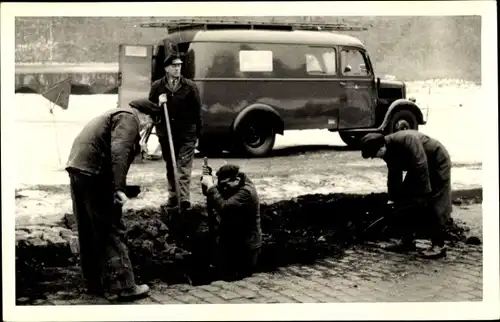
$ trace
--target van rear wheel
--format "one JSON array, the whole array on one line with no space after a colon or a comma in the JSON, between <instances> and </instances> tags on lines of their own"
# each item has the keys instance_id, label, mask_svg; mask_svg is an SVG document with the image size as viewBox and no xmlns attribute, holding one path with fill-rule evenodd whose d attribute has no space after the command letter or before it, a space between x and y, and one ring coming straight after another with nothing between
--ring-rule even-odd
<instances>
[{"instance_id":1,"label":"van rear wheel","mask_svg":"<svg viewBox=\"0 0 500 322\"><path fill-rule=\"evenodd\" d=\"M255 157L261 157L266 155L273 149L275 141L275 129L271 121L266 114L260 113L255 113L247 116L239 125L236 131L237 143L237 150L248 156Z\"/></svg>"}]
</instances>

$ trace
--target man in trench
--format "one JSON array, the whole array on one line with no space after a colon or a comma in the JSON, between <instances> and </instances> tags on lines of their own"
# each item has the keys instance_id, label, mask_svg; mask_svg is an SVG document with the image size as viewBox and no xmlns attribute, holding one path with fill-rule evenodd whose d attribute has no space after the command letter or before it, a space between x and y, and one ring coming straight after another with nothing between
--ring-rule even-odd
<instances>
[{"instance_id":1,"label":"man in trench","mask_svg":"<svg viewBox=\"0 0 500 322\"><path fill-rule=\"evenodd\" d=\"M402 241L388 248L395 251L416 251L414 236L415 226L427 221L425 226L429 229L432 243L431 247L422 251L421 256L425 258L437 258L446 256L445 239L445 226L451 218L452 209L451 192L451 162L449 154L445 147L437 140L415 130L403 130L384 136L378 133L369 133L361 139L361 149L363 158L381 158L386 162L388 169L388 194L398 214L404 216L405 222L402 228ZM403 171L407 171L406 176L403 181Z\"/></svg>"},{"instance_id":2,"label":"man in trench","mask_svg":"<svg viewBox=\"0 0 500 322\"><path fill-rule=\"evenodd\" d=\"M149 292L148 285L136 285L132 266L124 240L125 227L122 218L122 207L128 200L126 193L126 177L131 164L140 151L140 129L152 122L150 115L158 113L156 105L146 100L132 101L127 108L115 108L107 111L91 120L75 138L69 156L66 169L69 175L73 207L78 229L80 260L85 287L89 293L119 300L130 300L146 297Z\"/></svg>"},{"instance_id":3,"label":"man in trench","mask_svg":"<svg viewBox=\"0 0 500 322\"><path fill-rule=\"evenodd\" d=\"M166 75L153 83L149 95L149 100L157 104L163 112L163 104L167 103L168 112L170 120L174 150L179 175L180 199L181 210L191 208L190 192L191 175L196 143L201 134L202 128L202 113L200 97L197 86L194 82L183 77L181 73L182 60L176 55L170 55L165 59L164 64ZM168 198L168 207L175 207L178 203L172 161L170 154L169 142L165 114L161 113L160 122L155 125L157 134L161 148L163 158L166 163Z\"/></svg>"},{"instance_id":4,"label":"man in trench","mask_svg":"<svg viewBox=\"0 0 500 322\"><path fill-rule=\"evenodd\" d=\"M262 235L260 219L260 204L258 194L254 184L246 174L240 171L237 165L225 164L216 172L217 184L214 184L211 168L204 165L202 173L202 192L207 198L207 209L211 225L210 229L215 232L216 264L221 270L223 279L230 281L251 276L255 270L262 243Z\"/></svg>"}]
</instances>

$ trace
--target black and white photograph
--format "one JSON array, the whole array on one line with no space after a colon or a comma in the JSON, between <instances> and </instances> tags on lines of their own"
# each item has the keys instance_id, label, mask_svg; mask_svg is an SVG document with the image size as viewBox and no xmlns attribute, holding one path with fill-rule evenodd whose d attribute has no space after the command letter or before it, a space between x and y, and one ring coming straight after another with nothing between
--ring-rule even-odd
<instances>
[{"instance_id":1,"label":"black and white photograph","mask_svg":"<svg viewBox=\"0 0 500 322\"><path fill-rule=\"evenodd\" d=\"M282 2L34 3L2 3L2 193L3 307L7 321L132 320L177 320L488 319L499 318L498 101L496 3L492 1L462 1Z\"/></svg>"}]
</instances>

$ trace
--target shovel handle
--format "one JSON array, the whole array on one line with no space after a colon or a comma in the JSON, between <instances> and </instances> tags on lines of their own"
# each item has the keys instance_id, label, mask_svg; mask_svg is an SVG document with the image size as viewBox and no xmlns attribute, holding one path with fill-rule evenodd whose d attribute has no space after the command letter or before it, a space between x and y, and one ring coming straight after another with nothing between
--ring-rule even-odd
<instances>
[{"instance_id":1,"label":"shovel handle","mask_svg":"<svg viewBox=\"0 0 500 322\"><path fill-rule=\"evenodd\" d=\"M163 108L165 116L167 128L168 139L169 143L170 155L174 176L175 186L179 213L181 211L180 188L178 172L177 165L174 148L173 142L172 135L170 120L167 107L167 102L163 103Z\"/></svg>"}]
</instances>

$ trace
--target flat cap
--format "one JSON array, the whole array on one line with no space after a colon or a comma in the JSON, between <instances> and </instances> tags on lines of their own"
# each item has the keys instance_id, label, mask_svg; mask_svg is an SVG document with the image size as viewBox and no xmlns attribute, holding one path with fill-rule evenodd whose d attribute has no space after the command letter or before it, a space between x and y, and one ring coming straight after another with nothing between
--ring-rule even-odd
<instances>
[{"instance_id":1,"label":"flat cap","mask_svg":"<svg viewBox=\"0 0 500 322\"><path fill-rule=\"evenodd\" d=\"M134 108L143 113L146 114L153 116L158 114L162 111L161 110L156 104L152 102L148 99L138 99L131 101L129 104L130 107Z\"/></svg>"},{"instance_id":2,"label":"flat cap","mask_svg":"<svg viewBox=\"0 0 500 322\"><path fill-rule=\"evenodd\" d=\"M239 173L240 168L236 165L232 164L226 164L222 166L221 166L217 172L216 175L217 176L218 180L235 179Z\"/></svg>"},{"instance_id":3,"label":"flat cap","mask_svg":"<svg viewBox=\"0 0 500 322\"><path fill-rule=\"evenodd\" d=\"M377 133L370 133L365 135L365 136L361 138L361 149L362 157L366 159L366 158L375 157L376 154L382 146L384 146L385 142L385 138L383 134Z\"/></svg>"},{"instance_id":4,"label":"flat cap","mask_svg":"<svg viewBox=\"0 0 500 322\"><path fill-rule=\"evenodd\" d=\"M167 56L164 61L164 66L168 66L174 64L182 64L183 62L178 54L172 54L168 56Z\"/></svg>"}]
</instances>

